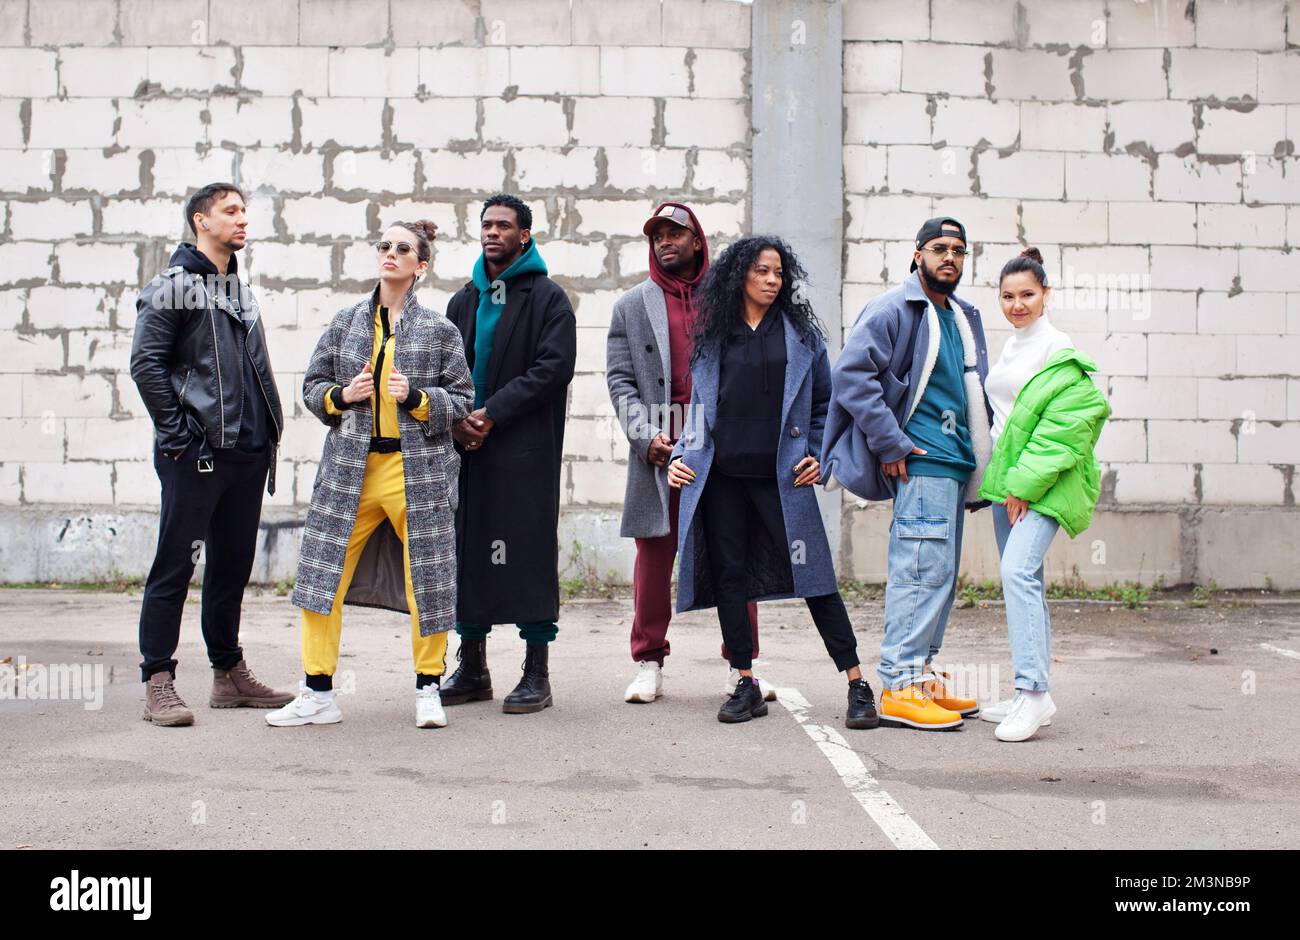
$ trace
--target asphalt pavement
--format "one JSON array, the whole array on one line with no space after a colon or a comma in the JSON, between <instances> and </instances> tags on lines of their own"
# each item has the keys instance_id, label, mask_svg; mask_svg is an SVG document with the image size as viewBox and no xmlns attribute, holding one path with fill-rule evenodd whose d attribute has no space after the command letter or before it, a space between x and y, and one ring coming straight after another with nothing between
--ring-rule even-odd
<instances>
[{"instance_id":1,"label":"asphalt pavement","mask_svg":"<svg viewBox=\"0 0 1300 940\"><path fill-rule=\"evenodd\" d=\"M0 848L398 847L565 848L1293 848L1300 844L1300 753L1288 710L1300 673L1300 599L1141 608L1053 602L1053 725L1022 745L997 742L991 723L973 720L957 733L844 729L845 691L801 602L760 604L761 675L783 690L766 717L736 726L716 722L726 669L712 612L685 614L672 623L664 697L652 705L625 704L622 693L635 672L628 650L629 599L573 601L564 606L550 664L555 706L537 715L503 715L499 701L518 679L524 648L514 629L497 627L488 643L496 700L449 708L447 729L416 729L407 619L389 612L347 608L338 684L343 721L335 726L271 729L259 710L207 708L211 676L199 633L197 593L186 608L177 687L197 715L192 728L159 728L144 722L135 638L140 595L76 590L0 589L0 657L25 666L24 698L0 700L6 759L0 763ZM1010 694L1012 675L1001 606L954 610L940 662L981 701ZM298 613L285 596L250 589L241 634L248 661L261 679L292 690L300 677ZM881 605L850 605L863 663L876 694ZM76 666L87 681L77 690L64 666Z\"/></svg>"}]
</instances>

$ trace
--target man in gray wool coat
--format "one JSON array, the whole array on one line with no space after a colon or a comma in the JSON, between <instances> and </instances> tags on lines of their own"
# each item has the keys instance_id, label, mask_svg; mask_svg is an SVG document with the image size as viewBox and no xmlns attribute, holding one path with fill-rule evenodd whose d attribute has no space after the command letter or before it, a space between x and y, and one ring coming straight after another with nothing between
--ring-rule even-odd
<instances>
[{"instance_id":1,"label":"man in gray wool coat","mask_svg":"<svg viewBox=\"0 0 1300 940\"><path fill-rule=\"evenodd\" d=\"M634 616L631 631L631 653L639 671L625 693L627 703L651 703L663 694L662 666L671 649L666 636L672 612L671 581L677 546L677 520L680 491L669 487L666 476L668 458L684 424L691 393L690 363L697 310L694 295L704 280L709 263L707 239L693 211L681 203L663 202L642 227L649 243L649 277L623 295L614 306L607 342L607 382L616 416L629 441L628 472L620 535L636 539L633 581ZM749 604L755 652L758 648L756 604ZM730 669L724 691L730 695L739 675ZM776 691L760 679L765 698L774 700Z\"/></svg>"}]
</instances>

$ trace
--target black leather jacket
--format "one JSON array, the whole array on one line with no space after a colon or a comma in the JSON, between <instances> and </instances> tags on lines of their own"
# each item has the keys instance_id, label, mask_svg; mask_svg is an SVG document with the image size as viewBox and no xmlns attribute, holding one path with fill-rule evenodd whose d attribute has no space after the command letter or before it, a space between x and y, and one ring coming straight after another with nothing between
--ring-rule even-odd
<instances>
[{"instance_id":1,"label":"black leather jacket","mask_svg":"<svg viewBox=\"0 0 1300 940\"><path fill-rule=\"evenodd\" d=\"M275 457L283 426L282 409L269 358L260 311L249 287L238 280L233 255L227 282L231 292L237 290L246 316L257 316L251 328L246 330L239 313L212 279L174 262L188 251L203 258L192 246L182 244L172 258L173 265L147 283L139 295L130 367L131 375L154 424L157 445L164 454L175 456L197 441L197 460L211 461L214 450L233 449L239 436L244 402L244 368L240 358L242 346L251 361L271 418L271 445L268 491L273 494Z\"/></svg>"}]
</instances>

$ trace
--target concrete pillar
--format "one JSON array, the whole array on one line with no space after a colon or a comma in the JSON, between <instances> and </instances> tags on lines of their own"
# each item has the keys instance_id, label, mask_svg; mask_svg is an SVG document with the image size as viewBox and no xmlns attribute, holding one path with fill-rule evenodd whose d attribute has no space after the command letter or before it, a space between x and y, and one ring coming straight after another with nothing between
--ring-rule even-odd
<instances>
[{"instance_id":1,"label":"concrete pillar","mask_svg":"<svg viewBox=\"0 0 1300 940\"><path fill-rule=\"evenodd\" d=\"M780 235L790 244L809 273L807 291L814 310L825 325L832 362L841 345L841 295L843 232L842 95L842 6L837 0L754 0L752 23L752 231ZM841 527L840 494L817 491L832 551L838 558Z\"/></svg>"}]
</instances>

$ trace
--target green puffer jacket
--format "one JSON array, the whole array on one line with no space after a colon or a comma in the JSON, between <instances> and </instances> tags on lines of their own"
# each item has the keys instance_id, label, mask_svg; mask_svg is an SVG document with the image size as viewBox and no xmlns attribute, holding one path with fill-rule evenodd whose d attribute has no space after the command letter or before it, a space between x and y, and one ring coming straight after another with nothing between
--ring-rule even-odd
<instances>
[{"instance_id":1,"label":"green puffer jacket","mask_svg":"<svg viewBox=\"0 0 1300 940\"><path fill-rule=\"evenodd\" d=\"M1088 527L1100 492L1100 470L1093 451L1110 406L1087 373L1096 371L1096 364L1076 349L1059 350L1022 388L994 449L979 492L981 497L1002 504L1010 494L1027 502L1032 510L1056 519L1072 539Z\"/></svg>"}]
</instances>

